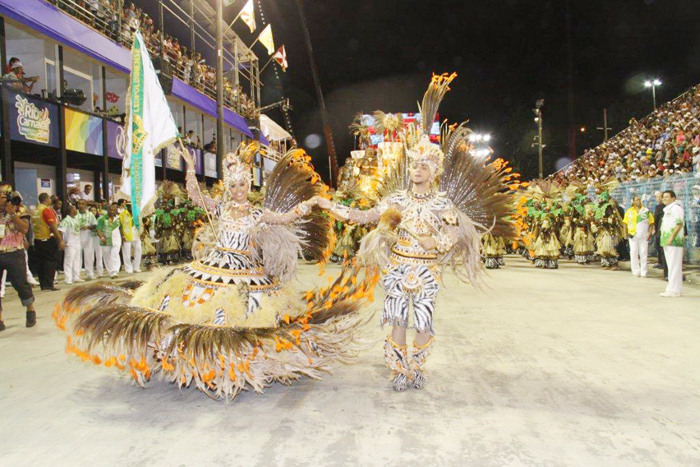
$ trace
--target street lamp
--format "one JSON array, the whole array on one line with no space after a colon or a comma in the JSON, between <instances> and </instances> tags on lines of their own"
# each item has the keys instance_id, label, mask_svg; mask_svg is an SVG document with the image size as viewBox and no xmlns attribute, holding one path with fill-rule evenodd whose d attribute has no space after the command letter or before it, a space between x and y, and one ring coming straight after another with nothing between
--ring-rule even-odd
<instances>
[{"instance_id":1,"label":"street lamp","mask_svg":"<svg viewBox=\"0 0 700 467\"><path fill-rule=\"evenodd\" d=\"M648 80L644 82L644 86L647 88L651 88L652 90L653 102L654 110L656 110L656 100L655 91L656 87L661 85L662 83L660 79L656 78L652 80Z\"/></svg>"}]
</instances>

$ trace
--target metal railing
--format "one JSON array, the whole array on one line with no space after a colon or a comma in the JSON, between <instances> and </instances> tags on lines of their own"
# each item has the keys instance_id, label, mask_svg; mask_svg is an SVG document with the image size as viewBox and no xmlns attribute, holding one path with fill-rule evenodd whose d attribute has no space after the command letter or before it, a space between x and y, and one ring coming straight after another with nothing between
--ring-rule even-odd
<instances>
[{"instance_id":1,"label":"metal railing","mask_svg":"<svg viewBox=\"0 0 700 467\"><path fill-rule=\"evenodd\" d=\"M183 55L179 47L167 47L163 31L143 27L134 18L128 19L123 14L124 0L99 0L92 2L81 0L47 0L61 10L109 38L127 47L131 47L133 40L133 32L137 27L142 30L147 49L152 58L161 57L169 66L174 76L204 93L213 99L216 99L215 69L203 63L193 51L188 51L188 55ZM257 114L257 106L253 99L240 87L225 76L224 81L224 106L248 118L254 118ZM178 13L163 3L163 7L179 21L191 28L195 26L194 20L178 5L173 0L172 5L178 8ZM251 81L250 71L238 66L241 61L227 50L225 50L225 62L233 69L241 70L243 77ZM201 25L197 25L193 33L213 49L214 38ZM256 59L246 47L243 51L247 59L242 63L249 63ZM193 2L192 7L205 17L205 13ZM250 86L257 85L254 78ZM234 40L240 41L234 34Z\"/></svg>"}]
</instances>

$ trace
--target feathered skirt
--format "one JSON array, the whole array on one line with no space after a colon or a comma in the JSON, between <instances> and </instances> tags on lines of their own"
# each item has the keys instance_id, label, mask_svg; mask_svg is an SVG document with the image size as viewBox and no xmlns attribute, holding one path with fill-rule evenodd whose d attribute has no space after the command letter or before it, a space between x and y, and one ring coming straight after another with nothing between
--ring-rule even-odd
<instances>
[{"instance_id":1,"label":"feathered skirt","mask_svg":"<svg viewBox=\"0 0 700 467\"><path fill-rule=\"evenodd\" d=\"M609 229L605 228L601 228L598 233L596 240L596 245L597 249L595 253L601 257L616 258L618 255L617 251L615 247L617 242L615 240L612 233Z\"/></svg>"},{"instance_id":2,"label":"feathered skirt","mask_svg":"<svg viewBox=\"0 0 700 467\"><path fill-rule=\"evenodd\" d=\"M534 247L534 253L536 258L545 259L558 259L560 255L561 244L553 232L548 232L546 233L541 233L535 242Z\"/></svg>"},{"instance_id":3,"label":"feathered skirt","mask_svg":"<svg viewBox=\"0 0 700 467\"><path fill-rule=\"evenodd\" d=\"M365 300L370 300L378 277L369 274L361 275L358 268L345 268L330 286L299 293L276 284L259 293L255 306L251 306L251 290L258 282L245 279L225 282L197 277L191 272L199 267L192 263L184 268L166 269L154 272L146 283L132 289L101 283L73 288L55 308L53 317L57 325L69 333L67 351L87 361L116 368L129 374L142 388L156 373L180 387L193 385L211 397L233 399L243 390L252 389L259 393L275 381L287 384L304 376L318 378L335 361L345 361L354 357L361 346L357 340L358 334L372 316L359 313Z\"/></svg>"}]
</instances>

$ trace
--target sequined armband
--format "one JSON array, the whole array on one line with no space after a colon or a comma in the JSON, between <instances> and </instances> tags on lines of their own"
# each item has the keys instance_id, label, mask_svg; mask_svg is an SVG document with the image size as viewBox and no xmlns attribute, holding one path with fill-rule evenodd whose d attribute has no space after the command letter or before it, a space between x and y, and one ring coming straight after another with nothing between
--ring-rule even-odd
<instances>
[{"instance_id":1,"label":"sequined armband","mask_svg":"<svg viewBox=\"0 0 700 467\"><path fill-rule=\"evenodd\" d=\"M330 210L331 214L343 220L347 220L349 217L350 212L350 208L346 206L335 203L331 209Z\"/></svg>"}]
</instances>

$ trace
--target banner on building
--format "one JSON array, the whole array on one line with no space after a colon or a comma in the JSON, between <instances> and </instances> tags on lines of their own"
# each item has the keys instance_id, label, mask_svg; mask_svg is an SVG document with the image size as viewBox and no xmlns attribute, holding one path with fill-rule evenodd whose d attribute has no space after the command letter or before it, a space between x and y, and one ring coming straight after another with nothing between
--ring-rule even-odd
<instances>
[{"instance_id":1,"label":"banner on building","mask_svg":"<svg viewBox=\"0 0 700 467\"><path fill-rule=\"evenodd\" d=\"M183 170L183 161L178 151L174 147L171 151L171 146L167 147L165 152L166 156L166 168L181 171Z\"/></svg>"},{"instance_id":2,"label":"banner on building","mask_svg":"<svg viewBox=\"0 0 700 467\"><path fill-rule=\"evenodd\" d=\"M58 106L51 103L9 90L9 114L10 138L13 140L59 148L58 125Z\"/></svg>"},{"instance_id":3,"label":"banner on building","mask_svg":"<svg viewBox=\"0 0 700 467\"><path fill-rule=\"evenodd\" d=\"M104 155L103 145L102 119L97 117L68 108L64 108L65 122L65 127L66 149L73 151L100 156Z\"/></svg>"},{"instance_id":4,"label":"banner on building","mask_svg":"<svg viewBox=\"0 0 700 467\"><path fill-rule=\"evenodd\" d=\"M107 119L106 124L107 150L108 157L116 159L123 159L125 140L126 135L125 134L124 127L116 122Z\"/></svg>"}]
</instances>

